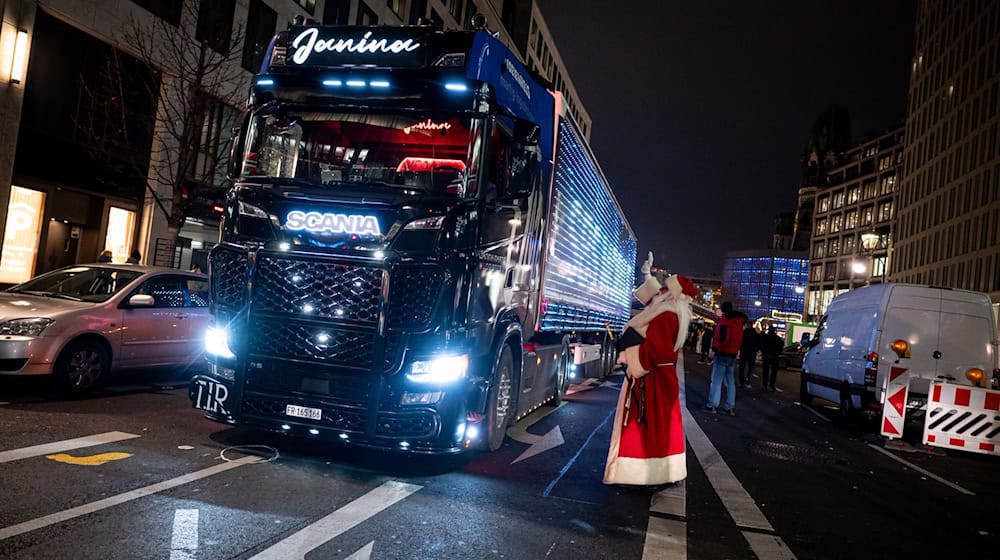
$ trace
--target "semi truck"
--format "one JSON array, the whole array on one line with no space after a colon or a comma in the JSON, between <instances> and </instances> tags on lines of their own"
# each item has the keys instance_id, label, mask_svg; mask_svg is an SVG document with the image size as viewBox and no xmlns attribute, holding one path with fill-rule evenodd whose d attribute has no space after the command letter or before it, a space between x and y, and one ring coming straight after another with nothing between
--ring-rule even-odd
<instances>
[{"instance_id":1,"label":"semi truck","mask_svg":"<svg viewBox=\"0 0 1000 560\"><path fill-rule=\"evenodd\" d=\"M515 54L487 31L437 31L429 28L291 25L272 40L249 94L248 110L232 150L229 173L233 181L224 210L220 241L209 257L212 324L204 342L211 368L191 380L189 395L194 407L217 421L321 440L414 453L440 454L501 447L507 427L543 404L560 401L574 375L607 373L615 363L613 336L628 320L635 275L636 239L593 153L558 92L548 90L526 70Z\"/></svg>"}]
</instances>

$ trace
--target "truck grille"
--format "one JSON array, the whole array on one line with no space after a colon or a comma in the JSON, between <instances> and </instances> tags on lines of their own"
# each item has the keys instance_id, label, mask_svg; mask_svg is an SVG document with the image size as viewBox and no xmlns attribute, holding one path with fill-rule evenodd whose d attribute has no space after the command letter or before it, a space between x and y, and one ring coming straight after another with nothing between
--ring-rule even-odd
<instances>
[{"instance_id":1,"label":"truck grille","mask_svg":"<svg viewBox=\"0 0 1000 560\"><path fill-rule=\"evenodd\" d=\"M406 328L424 328L430 320L440 292L443 275L440 270L432 268L400 268L393 271L390 283L390 293L388 315L389 327Z\"/></svg>"},{"instance_id":2,"label":"truck grille","mask_svg":"<svg viewBox=\"0 0 1000 560\"><path fill-rule=\"evenodd\" d=\"M377 323L382 293L383 269L344 264L280 258L265 256L258 260L254 299L254 310L339 320L362 324L373 325Z\"/></svg>"},{"instance_id":3,"label":"truck grille","mask_svg":"<svg viewBox=\"0 0 1000 560\"><path fill-rule=\"evenodd\" d=\"M287 358L291 359L323 362L332 365L338 365L348 368L370 370L373 364L374 344L374 333L355 332L269 320L260 320L253 322L250 330L250 352L254 354Z\"/></svg>"},{"instance_id":4,"label":"truck grille","mask_svg":"<svg viewBox=\"0 0 1000 560\"><path fill-rule=\"evenodd\" d=\"M376 434L380 437L397 438L430 438L436 436L438 422L434 413L430 412L396 413L384 412L378 415Z\"/></svg>"},{"instance_id":5,"label":"truck grille","mask_svg":"<svg viewBox=\"0 0 1000 560\"><path fill-rule=\"evenodd\" d=\"M214 304L219 306L239 308L245 306L247 299L247 285L249 262L247 253L220 247L212 251L210 258L210 283L211 297Z\"/></svg>"}]
</instances>

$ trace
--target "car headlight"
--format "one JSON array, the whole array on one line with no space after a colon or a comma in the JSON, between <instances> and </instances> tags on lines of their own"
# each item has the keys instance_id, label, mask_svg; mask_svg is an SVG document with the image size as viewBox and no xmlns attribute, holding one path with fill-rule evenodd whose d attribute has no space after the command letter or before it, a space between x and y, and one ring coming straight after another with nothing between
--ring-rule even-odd
<instances>
[{"instance_id":1,"label":"car headlight","mask_svg":"<svg viewBox=\"0 0 1000 560\"><path fill-rule=\"evenodd\" d=\"M235 358L235 354L232 351L229 344L229 332L227 327L210 326L206 331L205 340L205 352L211 355L227 359Z\"/></svg>"},{"instance_id":2,"label":"car headlight","mask_svg":"<svg viewBox=\"0 0 1000 560\"><path fill-rule=\"evenodd\" d=\"M55 321L48 318L25 318L23 319L17 319L5 322L0 325L0 335L29 336L38 336L50 325Z\"/></svg>"},{"instance_id":3,"label":"car headlight","mask_svg":"<svg viewBox=\"0 0 1000 560\"><path fill-rule=\"evenodd\" d=\"M449 383L465 378L468 367L468 359L467 355L441 357L426 361L415 361L411 366L411 370L407 377L411 381L423 383Z\"/></svg>"}]
</instances>

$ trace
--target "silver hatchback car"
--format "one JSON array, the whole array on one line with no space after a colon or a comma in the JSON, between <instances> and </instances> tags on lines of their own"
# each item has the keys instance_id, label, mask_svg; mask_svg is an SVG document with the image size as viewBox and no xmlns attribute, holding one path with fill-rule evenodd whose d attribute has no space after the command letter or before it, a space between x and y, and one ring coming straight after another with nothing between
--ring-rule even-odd
<instances>
[{"instance_id":1,"label":"silver hatchback car","mask_svg":"<svg viewBox=\"0 0 1000 560\"><path fill-rule=\"evenodd\" d=\"M84 393L94 387L112 370L119 369L190 364L201 358L203 346L203 336L208 324L208 283L206 275L163 268L134 265L95 264L66 267L45 274L0 293L0 375L23 375L52 374L63 389L72 393Z\"/></svg>"}]
</instances>

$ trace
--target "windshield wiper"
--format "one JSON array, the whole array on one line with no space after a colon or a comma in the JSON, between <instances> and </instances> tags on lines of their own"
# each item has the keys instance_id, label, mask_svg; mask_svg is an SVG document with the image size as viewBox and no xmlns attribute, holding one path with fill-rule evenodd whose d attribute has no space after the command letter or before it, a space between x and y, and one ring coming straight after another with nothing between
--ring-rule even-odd
<instances>
[{"instance_id":1,"label":"windshield wiper","mask_svg":"<svg viewBox=\"0 0 1000 560\"><path fill-rule=\"evenodd\" d=\"M61 293L55 293L43 292L38 294L43 296L51 298L66 299L74 301L83 301L81 298Z\"/></svg>"}]
</instances>

